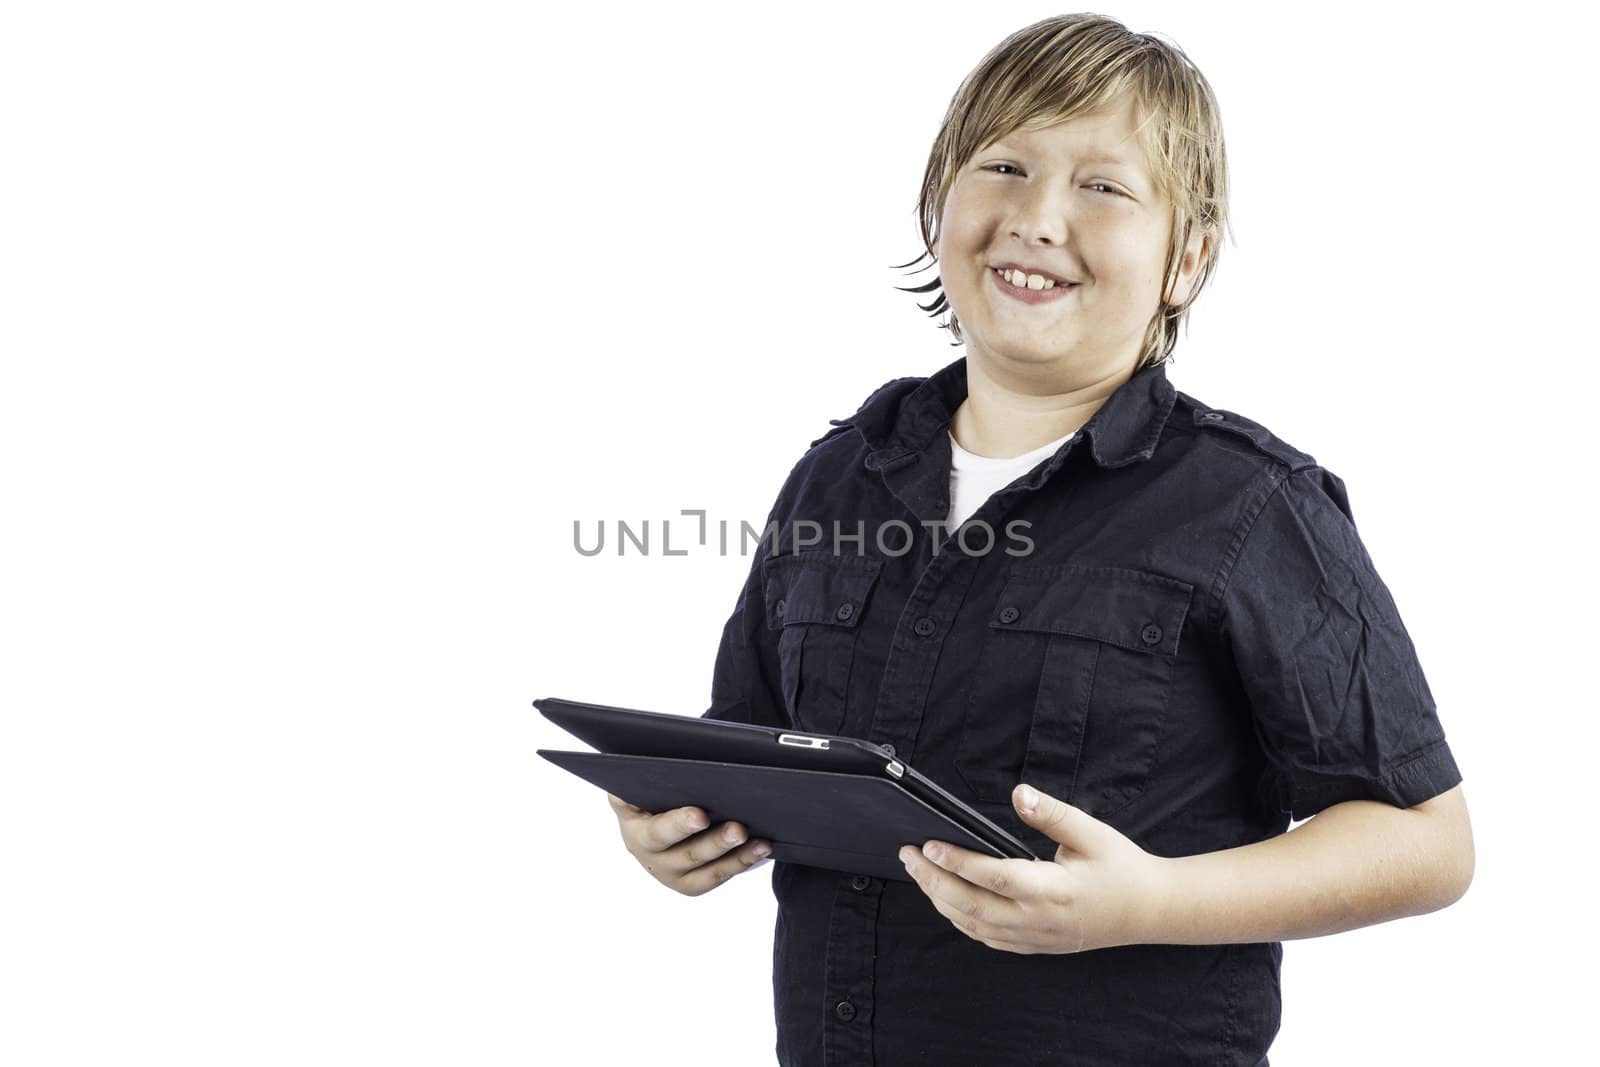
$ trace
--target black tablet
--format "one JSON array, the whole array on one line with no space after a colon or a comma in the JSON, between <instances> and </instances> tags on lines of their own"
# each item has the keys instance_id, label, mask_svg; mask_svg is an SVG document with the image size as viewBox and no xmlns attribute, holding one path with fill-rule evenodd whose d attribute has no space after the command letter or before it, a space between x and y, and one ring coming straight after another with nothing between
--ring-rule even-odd
<instances>
[{"instance_id":1,"label":"black tablet","mask_svg":"<svg viewBox=\"0 0 1600 1067\"><path fill-rule=\"evenodd\" d=\"M543 697L532 703L543 715L600 751L583 753L538 749L540 756L650 813L691 805L704 809L713 823L739 821L750 837L772 841L772 859L910 882L897 853L902 846L934 838L1000 858L1040 859L1007 831L877 745L864 740Z\"/></svg>"}]
</instances>

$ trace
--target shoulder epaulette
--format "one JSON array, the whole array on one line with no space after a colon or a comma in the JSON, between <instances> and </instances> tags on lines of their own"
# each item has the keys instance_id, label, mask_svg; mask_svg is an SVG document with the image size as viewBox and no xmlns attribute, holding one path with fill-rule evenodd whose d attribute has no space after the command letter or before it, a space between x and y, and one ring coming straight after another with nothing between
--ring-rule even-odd
<instances>
[{"instance_id":1,"label":"shoulder epaulette","mask_svg":"<svg viewBox=\"0 0 1600 1067\"><path fill-rule=\"evenodd\" d=\"M819 444L851 429L852 425L852 419L830 419L831 428L820 437L810 442L808 448L814 448Z\"/></svg>"},{"instance_id":2,"label":"shoulder epaulette","mask_svg":"<svg viewBox=\"0 0 1600 1067\"><path fill-rule=\"evenodd\" d=\"M1318 465L1313 456L1294 447L1257 422L1232 412L1195 403L1193 422L1196 427L1226 434L1248 442L1262 453L1283 462L1293 471Z\"/></svg>"}]
</instances>

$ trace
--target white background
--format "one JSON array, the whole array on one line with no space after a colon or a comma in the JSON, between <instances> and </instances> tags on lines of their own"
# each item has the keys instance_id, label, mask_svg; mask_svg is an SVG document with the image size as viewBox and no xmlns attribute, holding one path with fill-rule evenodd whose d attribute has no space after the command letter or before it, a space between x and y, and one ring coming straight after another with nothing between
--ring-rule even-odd
<instances>
[{"instance_id":1,"label":"white background","mask_svg":"<svg viewBox=\"0 0 1600 1067\"><path fill-rule=\"evenodd\" d=\"M698 715L708 703L714 648L750 559L695 546L686 556L579 556L572 523L661 522L688 507L757 526L804 446L889 377L929 374L961 354L898 286L931 278L888 269L919 254L913 211L929 145L959 81L1002 36L1058 10L1035 4L578 5L322 3L12 4L0 20L0 443L5 504L0 771L0 1059L9 1064L771 1063L771 866L698 899L663 890L626 854L600 791L538 759L535 749L582 747L529 707L546 694ZM1431 915L1285 946L1283 1024L1271 1058L1288 1065L1531 1062L1589 1045L1595 928L1583 866L1595 725L1591 467L1576 457L1594 438L1593 31L1563 5L1340 5L1311 10L1170 2L1105 12L1178 42L1208 75L1224 108L1235 236L1168 372L1180 390L1263 423L1346 479L1358 525L1415 641L1465 782L1477 841L1477 879L1460 904Z\"/></svg>"}]
</instances>

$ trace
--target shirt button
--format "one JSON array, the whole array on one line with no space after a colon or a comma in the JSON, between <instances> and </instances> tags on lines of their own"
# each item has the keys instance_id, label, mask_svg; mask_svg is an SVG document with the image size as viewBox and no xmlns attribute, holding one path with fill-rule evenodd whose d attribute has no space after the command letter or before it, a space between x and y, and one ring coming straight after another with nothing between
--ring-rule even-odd
<instances>
[{"instance_id":1,"label":"shirt button","mask_svg":"<svg viewBox=\"0 0 1600 1067\"><path fill-rule=\"evenodd\" d=\"M1206 412L1201 416L1204 420L1213 421L1221 421L1226 417L1222 414L1217 412Z\"/></svg>"},{"instance_id":2,"label":"shirt button","mask_svg":"<svg viewBox=\"0 0 1600 1067\"><path fill-rule=\"evenodd\" d=\"M880 746L891 758L895 755L895 747L891 744L885 743Z\"/></svg>"},{"instance_id":3,"label":"shirt button","mask_svg":"<svg viewBox=\"0 0 1600 1067\"><path fill-rule=\"evenodd\" d=\"M836 611L836 618L842 622L851 618L854 611L853 604L847 602L840 605Z\"/></svg>"},{"instance_id":4,"label":"shirt button","mask_svg":"<svg viewBox=\"0 0 1600 1067\"><path fill-rule=\"evenodd\" d=\"M786 607L785 599L780 598L776 602L774 606L775 613L780 617L784 615Z\"/></svg>"},{"instance_id":5,"label":"shirt button","mask_svg":"<svg viewBox=\"0 0 1600 1067\"><path fill-rule=\"evenodd\" d=\"M1163 635L1162 629L1157 625L1153 623L1148 623L1141 629L1141 639L1144 644L1153 646L1160 643Z\"/></svg>"},{"instance_id":6,"label":"shirt button","mask_svg":"<svg viewBox=\"0 0 1600 1067\"><path fill-rule=\"evenodd\" d=\"M932 634L936 629L936 625L933 619L927 616L924 616L917 619L913 628L915 633L921 636L926 637Z\"/></svg>"},{"instance_id":7,"label":"shirt button","mask_svg":"<svg viewBox=\"0 0 1600 1067\"><path fill-rule=\"evenodd\" d=\"M1020 611L1013 606L1007 606L1000 611L998 618L1001 623L1009 624L1017 620L1020 616Z\"/></svg>"},{"instance_id":8,"label":"shirt button","mask_svg":"<svg viewBox=\"0 0 1600 1067\"><path fill-rule=\"evenodd\" d=\"M853 890L858 891L864 891L870 884L871 880L868 876L858 875L853 877L850 884Z\"/></svg>"},{"instance_id":9,"label":"shirt button","mask_svg":"<svg viewBox=\"0 0 1600 1067\"><path fill-rule=\"evenodd\" d=\"M835 1005L834 1010L837 1017L842 1020L847 1022L852 1020L855 1016L856 1010L848 1000L844 1000Z\"/></svg>"}]
</instances>

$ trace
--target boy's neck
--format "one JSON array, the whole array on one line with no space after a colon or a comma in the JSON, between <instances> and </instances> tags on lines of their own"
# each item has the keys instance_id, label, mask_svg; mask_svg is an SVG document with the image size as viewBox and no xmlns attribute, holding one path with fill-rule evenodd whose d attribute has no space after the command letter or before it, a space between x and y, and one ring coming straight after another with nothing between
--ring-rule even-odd
<instances>
[{"instance_id":1,"label":"boy's neck","mask_svg":"<svg viewBox=\"0 0 1600 1067\"><path fill-rule=\"evenodd\" d=\"M954 413L949 429L959 446L981 457L1008 458L1022 455L1081 428L1120 385L1131 377L1131 367L1108 378L1096 380L1075 379L1051 367L1050 372L1021 375L998 372L969 356L967 362L968 394ZM1027 369L1045 372L1046 368L1036 367Z\"/></svg>"}]
</instances>

